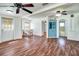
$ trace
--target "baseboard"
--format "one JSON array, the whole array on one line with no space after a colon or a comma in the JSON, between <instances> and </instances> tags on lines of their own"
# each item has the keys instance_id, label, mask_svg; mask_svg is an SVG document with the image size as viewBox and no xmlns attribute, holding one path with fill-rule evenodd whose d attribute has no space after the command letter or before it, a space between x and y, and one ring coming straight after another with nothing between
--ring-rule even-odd
<instances>
[{"instance_id":1,"label":"baseboard","mask_svg":"<svg viewBox=\"0 0 79 59\"><path fill-rule=\"evenodd\" d=\"M79 41L79 37L68 37L68 40L77 41Z\"/></svg>"},{"instance_id":2,"label":"baseboard","mask_svg":"<svg viewBox=\"0 0 79 59\"><path fill-rule=\"evenodd\" d=\"M32 35L37 37L41 37L43 36L37 35Z\"/></svg>"},{"instance_id":3,"label":"baseboard","mask_svg":"<svg viewBox=\"0 0 79 59\"><path fill-rule=\"evenodd\" d=\"M69 39L67 40L74 41L79 41L79 40Z\"/></svg>"},{"instance_id":4,"label":"baseboard","mask_svg":"<svg viewBox=\"0 0 79 59\"><path fill-rule=\"evenodd\" d=\"M14 39L1 42L0 40L0 44L3 43L11 42L12 41L21 40L23 38L16 38L18 39Z\"/></svg>"}]
</instances>

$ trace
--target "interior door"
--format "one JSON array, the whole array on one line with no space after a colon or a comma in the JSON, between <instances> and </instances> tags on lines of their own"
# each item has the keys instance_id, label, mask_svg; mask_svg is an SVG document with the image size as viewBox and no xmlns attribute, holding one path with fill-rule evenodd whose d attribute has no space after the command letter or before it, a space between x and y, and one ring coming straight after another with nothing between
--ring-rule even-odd
<instances>
[{"instance_id":1,"label":"interior door","mask_svg":"<svg viewBox=\"0 0 79 59\"><path fill-rule=\"evenodd\" d=\"M1 39L2 43L4 41L12 40L13 38L13 20L10 18L8 18L2 17L1 23L2 25L1 36L2 34Z\"/></svg>"},{"instance_id":2,"label":"interior door","mask_svg":"<svg viewBox=\"0 0 79 59\"><path fill-rule=\"evenodd\" d=\"M51 38L56 38L57 36L57 24L56 20L50 20L48 24L48 37Z\"/></svg>"}]
</instances>

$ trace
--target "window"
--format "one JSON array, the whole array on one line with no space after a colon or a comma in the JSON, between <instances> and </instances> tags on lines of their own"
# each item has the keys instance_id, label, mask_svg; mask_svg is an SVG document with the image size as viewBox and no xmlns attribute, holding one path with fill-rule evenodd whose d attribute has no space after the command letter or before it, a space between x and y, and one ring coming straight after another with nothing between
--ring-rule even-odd
<instances>
[{"instance_id":1,"label":"window","mask_svg":"<svg viewBox=\"0 0 79 59\"><path fill-rule=\"evenodd\" d=\"M49 22L49 29L52 29L52 22Z\"/></svg>"},{"instance_id":2,"label":"window","mask_svg":"<svg viewBox=\"0 0 79 59\"><path fill-rule=\"evenodd\" d=\"M12 20L13 19L9 18L2 17L2 22L3 20L2 25L3 23L3 29L6 30L13 30L13 25Z\"/></svg>"},{"instance_id":3,"label":"window","mask_svg":"<svg viewBox=\"0 0 79 59\"><path fill-rule=\"evenodd\" d=\"M64 22L60 22L60 27L64 27Z\"/></svg>"},{"instance_id":4,"label":"window","mask_svg":"<svg viewBox=\"0 0 79 59\"><path fill-rule=\"evenodd\" d=\"M59 30L60 36L65 36L65 21L60 21L59 24Z\"/></svg>"}]
</instances>

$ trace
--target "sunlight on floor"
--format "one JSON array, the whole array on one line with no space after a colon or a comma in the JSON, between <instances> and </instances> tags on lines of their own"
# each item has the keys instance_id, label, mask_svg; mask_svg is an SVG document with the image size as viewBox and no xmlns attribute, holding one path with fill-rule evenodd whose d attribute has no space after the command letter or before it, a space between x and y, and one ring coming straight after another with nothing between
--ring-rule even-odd
<instances>
[{"instance_id":1,"label":"sunlight on floor","mask_svg":"<svg viewBox=\"0 0 79 59\"><path fill-rule=\"evenodd\" d=\"M66 42L65 42L64 38L60 38L58 39L59 47L64 48Z\"/></svg>"}]
</instances>

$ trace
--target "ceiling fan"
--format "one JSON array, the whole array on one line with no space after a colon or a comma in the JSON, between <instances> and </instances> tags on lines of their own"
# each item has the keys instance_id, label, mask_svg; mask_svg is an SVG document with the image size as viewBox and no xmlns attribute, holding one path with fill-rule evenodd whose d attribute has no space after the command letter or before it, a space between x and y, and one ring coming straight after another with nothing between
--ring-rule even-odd
<instances>
[{"instance_id":1,"label":"ceiling fan","mask_svg":"<svg viewBox=\"0 0 79 59\"><path fill-rule=\"evenodd\" d=\"M56 11L56 13L64 15L67 15L68 13L68 11L61 11L63 12L59 11ZM70 17L74 17L74 14L71 14Z\"/></svg>"},{"instance_id":2,"label":"ceiling fan","mask_svg":"<svg viewBox=\"0 0 79 59\"><path fill-rule=\"evenodd\" d=\"M26 4L18 3L14 3L14 6L9 6L12 7L17 7L16 12L16 14L19 14L20 10L21 9L31 14L32 14L32 11L29 10L23 7L34 7L34 5L32 4Z\"/></svg>"},{"instance_id":3,"label":"ceiling fan","mask_svg":"<svg viewBox=\"0 0 79 59\"><path fill-rule=\"evenodd\" d=\"M17 3L13 3L13 5L9 6L10 5L6 6L8 5L2 6L0 6L1 7L17 7L16 12L16 14L19 14L20 10L21 9L31 14L32 14L32 11L29 10L24 7L34 7L34 5L30 3L31 4L27 4ZM11 12L13 11L11 10L6 10Z\"/></svg>"}]
</instances>

